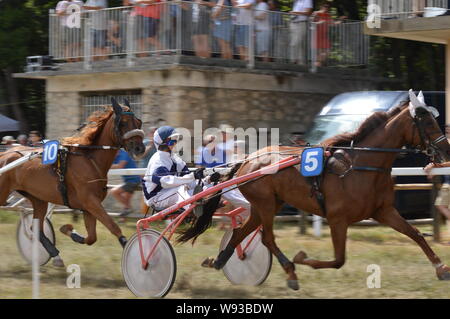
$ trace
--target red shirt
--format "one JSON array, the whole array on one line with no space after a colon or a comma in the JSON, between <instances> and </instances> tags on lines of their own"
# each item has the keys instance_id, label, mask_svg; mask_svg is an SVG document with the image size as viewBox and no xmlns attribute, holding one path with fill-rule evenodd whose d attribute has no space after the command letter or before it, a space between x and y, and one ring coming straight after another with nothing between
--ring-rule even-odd
<instances>
[{"instance_id":1,"label":"red shirt","mask_svg":"<svg viewBox=\"0 0 450 319\"><path fill-rule=\"evenodd\" d=\"M147 5L143 5L135 6L134 13L137 15L156 19L160 19L161 6L163 6L160 4L155 4L158 3L162 1L160 0L155 0L156 3L154 4Z\"/></svg>"}]
</instances>

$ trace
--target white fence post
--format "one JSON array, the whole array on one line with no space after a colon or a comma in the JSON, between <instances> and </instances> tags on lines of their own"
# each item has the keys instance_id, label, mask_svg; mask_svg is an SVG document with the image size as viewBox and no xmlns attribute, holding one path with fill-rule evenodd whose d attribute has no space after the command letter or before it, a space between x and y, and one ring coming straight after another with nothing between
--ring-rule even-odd
<instances>
[{"instance_id":1,"label":"white fence post","mask_svg":"<svg viewBox=\"0 0 450 319\"><path fill-rule=\"evenodd\" d=\"M91 30L92 23L91 22L91 17L89 13L88 13L85 24L84 35L84 69L89 71L92 67L91 63L92 57L91 47L92 43L91 38L92 31Z\"/></svg>"},{"instance_id":2,"label":"white fence post","mask_svg":"<svg viewBox=\"0 0 450 319\"><path fill-rule=\"evenodd\" d=\"M321 237L322 223L322 217L315 215L313 215L313 230L314 236L319 237Z\"/></svg>"},{"instance_id":3,"label":"white fence post","mask_svg":"<svg viewBox=\"0 0 450 319\"><path fill-rule=\"evenodd\" d=\"M310 48L309 52L310 54L310 72L312 73L316 73L317 71L317 63L316 65L317 59L316 38L317 34L316 29L317 31L316 24L316 23L312 21L308 21L309 26L308 31L309 29L309 38L307 37Z\"/></svg>"},{"instance_id":4,"label":"white fence post","mask_svg":"<svg viewBox=\"0 0 450 319\"><path fill-rule=\"evenodd\" d=\"M127 66L132 66L135 64L134 57L134 52L135 50L134 45L136 32L135 31L135 16L131 14L127 14L127 21L126 26L127 24L126 37L127 35L126 44L126 56Z\"/></svg>"},{"instance_id":5,"label":"white fence post","mask_svg":"<svg viewBox=\"0 0 450 319\"><path fill-rule=\"evenodd\" d=\"M251 9L251 16L252 14L251 22L249 26L249 30L248 39L249 42L248 47L248 55L247 60L248 58L247 68L253 69L255 66L255 25L254 21L255 17L254 11L255 10Z\"/></svg>"},{"instance_id":6,"label":"white fence post","mask_svg":"<svg viewBox=\"0 0 450 319\"><path fill-rule=\"evenodd\" d=\"M39 299L39 284L40 280L39 275L39 243L40 245L39 236L39 219L33 219L32 226L32 234L33 232L32 241L32 299Z\"/></svg>"}]
</instances>

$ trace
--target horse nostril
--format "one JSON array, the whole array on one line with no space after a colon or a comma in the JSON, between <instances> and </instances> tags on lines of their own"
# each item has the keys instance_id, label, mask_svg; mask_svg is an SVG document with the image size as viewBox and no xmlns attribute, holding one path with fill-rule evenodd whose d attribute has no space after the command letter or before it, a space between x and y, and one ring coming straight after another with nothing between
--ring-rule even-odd
<instances>
[{"instance_id":1,"label":"horse nostril","mask_svg":"<svg viewBox=\"0 0 450 319\"><path fill-rule=\"evenodd\" d=\"M135 148L135 153L138 154L142 154L145 150L145 148L141 145L137 145Z\"/></svg>"}]
</instances>

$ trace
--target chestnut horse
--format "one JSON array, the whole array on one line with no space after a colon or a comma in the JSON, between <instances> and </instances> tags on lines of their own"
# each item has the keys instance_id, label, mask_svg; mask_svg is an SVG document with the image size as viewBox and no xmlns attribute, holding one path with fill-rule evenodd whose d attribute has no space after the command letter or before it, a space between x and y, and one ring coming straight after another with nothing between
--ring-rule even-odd
<instances>
[{"instance_id":1,"label":"chestnut horse","mask_svg":"<svg viewBox=\"0 0 450 319\"><path fill-rule=\"evenodd\" d=\"M263 225L262 241L277 259L287 274L287 286L295 290L299 289L294 263L310 266L315 269L324 268L340 268L345 264L347 230L350 224L370 218L389 226L413 239L422 249L436 270L439 279L450 280L450 267L442 263L418 230L410 225L398 212L394 206L394 184L390 172L397 153L391 150L410 145L437 152L442 160L449 160L450 148L429 108L417 102L416 96L412 93L412 103L406 103L388 112L377 112L366 119L355 133L347 133L336 136L321 143L330 156L341 146L355 169L350 171L343 177L324 169L320 190L324 197L324 210L312 193L312 186L300 173L298 167L289 167L240 186L239 189L251 204L251 215L241 227L234 230L232 237L225 249L221 251L216 259L208 258L201 265L221 269L233 253L236 246L259 225ZM334 260L326 261L309 258L305 252L301 251L290 261L276 245L273 230L273 220L283 203L287 203L301 210L326 218L330 227L335 256ZM250 155L249 160L243 163L237 172L239 176L255 171L269 164L278 162L284 156L302 153L303 148L271 146L260 150ZM355 148L377 148L377 151L348 150L350 144ZM357 167L376 168L372 171L356 170ZM392 152L386 151L388 147Z\"/></svg>"},{"instance_id":2,"label":"chestnut horse","mask_svg":"<svg viewBox=\"0 0 450 319\"><path fill-rule=\"evenodd\" d=\"M88 237L83 237L74 231L72 225L65 225L60 229L64 234L70 236L75 242L90 245L96 243L96 219L104 224L119 240L122 246L126 245L126 238L122 235L122 231L104 209L102 203L107 193L107 173L110 168L119 148L123 147L133 156L141 155L144 151L143 139L144 133L141 129L142 123L132 112L128 101L125 101L126 106L121 106L112 98L112 106L103 111L98 111L94 113L87 119L88 123L81 131L78 136L63 139L63 145L67 145L67 170L65 177L68 204L72 208L82 210ZM43 229L44 220L49 202L64 206L65 201L59 189L59 178L54 165L43 165L40 158L36 158L18 167L0 175L0 205L4 204L12 191L17 191L31 201L34 212L32 217L40 219L40 241L51 257L55 266L64 266L57 249L44 234ZM0 155L0 167L12 162L32 151L38 151L43 149L24 147L15 147Z\"/></svg>"}]
</instances>

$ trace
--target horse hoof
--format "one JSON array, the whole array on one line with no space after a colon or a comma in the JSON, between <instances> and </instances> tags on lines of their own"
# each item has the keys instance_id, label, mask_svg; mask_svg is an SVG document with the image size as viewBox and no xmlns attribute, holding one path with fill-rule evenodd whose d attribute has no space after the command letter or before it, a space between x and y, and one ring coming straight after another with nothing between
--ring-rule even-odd
<instances>
[{"instance_id":1,"label":"horse hoof","mask_svg":"<svg viewBox=\"0 0 450 319\"><path fill-rule=\"evenodd\" d=\"M435 272L437 272L437 276L439 280L450 280L450 267L449 267L446 265L445 265L441 267Z\"/></svg>"},{"instance_id":2,"label":"horse hoof","mask_svg":"<svg viewBox=\"0 0 450 319\"><path fill-rule=\"evenodd\" d=\"M298 280L287 280L287 283L288 287L292 289L297 291L298 289L299 291L299 287Z\"/></svg>"},{"instance_id":3,"label":"horse hoof","mask_svg":"<svg viewBox=\"0 0 450 319\"><path fill-rule=\"evenodd\" d=\"M52 262L53 266L58 267L60 268L65 267L64 263L61 257L57 256L55 257L54 257Z\"/></svg>"},{"instance_id":4,"label":"horse hoof","mask_svg":"<svg viewBox=\"0 0 450 319\"><path fill-rule=\"evenodd\" d=\"M213 268L214 260L214 258L210 257L206 258L202 263L201 266L207 268Z\"/></svg>"},{"instance_id":5,"label":"horse hoof","mask_svg":"<svg viewBox=\"0 0 450 319\"><path fill-rule=\"evenodd\" d=\"M308 257L306 253L302 251L301 251L294 257L293 262L297 264L303 264L303 263Z\"/></svg>"},{"instance_id":6,"label":"horse hoof","mask_svg":"<svg viewBox=\"0 0 450 319\"><path fill-rule=\"evenodd\" d=\"M71 224L68 224L64 225L60 227L60 231L64 234L68 236L70 236L74 228L73 227Z\"/></svg>"}]
</instances>

